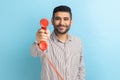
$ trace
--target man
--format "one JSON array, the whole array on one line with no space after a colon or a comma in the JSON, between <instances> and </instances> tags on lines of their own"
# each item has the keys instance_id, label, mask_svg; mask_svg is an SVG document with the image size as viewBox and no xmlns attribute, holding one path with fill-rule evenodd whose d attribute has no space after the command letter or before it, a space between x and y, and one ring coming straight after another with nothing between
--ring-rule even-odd
<instances>
[{"instance_id":1,"label":"man","mask_svg":"<svg viewBox=\"0 0 120 80\"><path fill-rule=\"evenodd\" d=\"M64 80L85 80L85 72L83 59L82 48L81 42L79 38L71 36L68 32L72 23L72 16L71 9L67 6L61 5L63 6L56 6L58 7L54 8L52 18L52 23L54 27L54 30L50 36L50 34L49 30L47 30L39 29L36 34L36 42L33 43L31 49L31 54L34 56L40 56L42 60L42 69L41 80L60 80L59 76L57 76L57 75L48 63L49 62L45 59L44 54L46 54L62 77L63 77ZM43 53L38 47L38 45L40 41L46 41L48 44L48 49Z\"/></svg>"}]
</instances>

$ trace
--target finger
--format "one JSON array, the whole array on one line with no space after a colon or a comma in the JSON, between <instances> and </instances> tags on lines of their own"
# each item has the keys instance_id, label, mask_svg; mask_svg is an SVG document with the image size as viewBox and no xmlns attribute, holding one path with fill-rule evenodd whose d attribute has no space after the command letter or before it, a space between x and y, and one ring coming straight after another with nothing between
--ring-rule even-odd
<instances>
[{"instance_id":1,"label":"finger","mask_svg":"<svg viewBox=\"0 0 120 80\"><path fill-rule=\"evenodd\" d=\"M40 29L39 28L38 33L45 33L45 30L44 29Z\"/></svg>"},{"instance_id":2,"label":"finger","mask_svg":"<svg viewBox=\"0 0 120 80\"><path fill-rule=\"evenodd\" d=\"M44 37L41 37L40 41L48 41L48 38L43 36Z\"/></svg>"},{"instance_id":3,"label":"finger","mask_svg":"<svg viewBox=\"0 0 120 80\"><path fill-rule=\"evenodd\" d=\"M47 33L45 34L50 34L50 32L48 28L45 32Z\"/></svg>"},{"instance_id":4,"label":"finger","mask_svg":"<svg viewBox=\"0 0 120 80\"><path fill-rule=\"evenodd\" d=\"M42 33L38 33L36 36L36 37L42 39L40 38L48 37L47 34Z\"/></svg>"},{"instance_id":5,"label":"finger","mask_svg":"<svg viewBox=\"0 0 120 80\"><path fill-rule=\"evenodd\" d=\"M38 42L45 41L47 42L49 40L43 39L42 39Z\"/></svg>"},{"instance_id":6,"label":"finger","mask_svg":"<svg viewBox=\"0 0 120 80\"><path fill-rule=\"evenodd\" d=\"M48 41L48 38L44 36L40 36L42 37L36 37L36 39L38 42L43 41Z\"/></svg>"},{"instance_id":7,"label":"finger","mask_svg":"<svg viewBox=\"0 0 120 80\"><path fill-rule=\"evenodd\" d=\"M43 33L41 33L39 34L38 32L38 36L45 37L47 37L47 34Z\"/></svg>"},{"instance_id":8,"label":"finger","mask_svg":"<svg viewBox=\"0 0 120 80\"><path fill-rule=\"evenodd\" d=\"M46 39L47 40L48 39L47 36L41 36L41 39Z\"/></svg>"}]
</instances>

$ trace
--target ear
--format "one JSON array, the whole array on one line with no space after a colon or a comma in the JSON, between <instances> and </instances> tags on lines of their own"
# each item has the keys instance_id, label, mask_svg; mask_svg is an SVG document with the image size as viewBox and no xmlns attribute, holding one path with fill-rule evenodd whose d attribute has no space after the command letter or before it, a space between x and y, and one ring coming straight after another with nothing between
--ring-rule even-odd
<instances>
[{"instance_id":1,"label":"ear","mask_svg":"<svg viewBox=\"0 0 120 80\"><path fill-rule=\"evenodd\" d=\"M53 19L52 17L51 21L52 25L54 24Z\"/></svg>"},{"instance_id":2,"label":"ear","mask_svg":"<svg viewBox=\"0 0 120 80\"><path fill-rule=\"evenodd\" d=\"M71 25L73 22L73 20L71 20Z\"/></svg>"}]
</instances>

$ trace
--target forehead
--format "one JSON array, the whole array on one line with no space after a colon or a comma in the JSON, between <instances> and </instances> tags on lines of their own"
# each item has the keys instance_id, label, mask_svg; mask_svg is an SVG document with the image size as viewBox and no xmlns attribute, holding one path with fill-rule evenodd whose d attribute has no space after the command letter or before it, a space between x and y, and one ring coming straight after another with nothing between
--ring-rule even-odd
<instances>
[{"instance_id":1,"label":"forehead","mask_svg":"<svg viewBox=\"0 0 120 80\"><path fill-rule=\"evenodd\" d=\"M68 12L56 12L54 16L55 17L70 17L70 13Z\"/></svg>"}]
</instances>

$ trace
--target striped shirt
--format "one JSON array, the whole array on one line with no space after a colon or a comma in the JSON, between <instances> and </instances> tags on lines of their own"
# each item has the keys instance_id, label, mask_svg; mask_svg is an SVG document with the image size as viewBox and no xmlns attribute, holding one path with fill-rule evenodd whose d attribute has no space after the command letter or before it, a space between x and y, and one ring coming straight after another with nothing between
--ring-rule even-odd
<instances>
[{"instance_id":1,"label":"striped shirt","mask_svg":"<svg viewBox=\"0 0 120 80\"><path fill-rule=\"evenodd\" d=\"M61 42L55 34L54 32L53 32L50 37L49 41L48 42L48 49L45 51L45 55L46 53L48 57L52 62L58 71L62 76L64 79L65 80L85 80L85 69L84 64L82 51L82 47L80 39L76 37L74 37L70 35L68 35L68 38L66 42L64 43ZM56 74L48 63L44 56L43 52L39 49L37 43L35 42L32 44L31 51L32 56L40 56L41 58L42 63L42 67L41 80L59 80L58 76Z\"/></svg>"}]
</instances>

